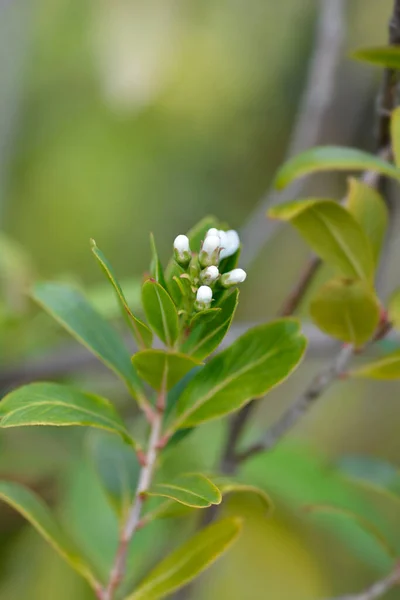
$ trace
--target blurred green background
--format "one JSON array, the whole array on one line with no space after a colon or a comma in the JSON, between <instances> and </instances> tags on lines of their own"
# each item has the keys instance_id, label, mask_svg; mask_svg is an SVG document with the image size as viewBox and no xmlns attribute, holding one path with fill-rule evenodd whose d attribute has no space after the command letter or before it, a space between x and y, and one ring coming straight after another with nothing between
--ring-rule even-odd
<instances>
[{"instance_id":1,"label":"blurred green background","mask_svg":"<svg viewBox=\"0 0 400 600\"><path fill-rule=\"evenodd\" d=\"M162 257L168 255L174 238L210 212L239 230L270 185L274 172L283 159L303 89L312 47L319 3L315 0L2 0L0 10L0 391L42 374L43 357L48 357L50 375L78 384L115 399L127 416L135 416L129 399L112 377L89 362L81 369L79 348L26 299L26 288L37 279L61 279L82 285L105 316L116 319L117 307L88 248L92 236L112 261L134 304L137 300L140 281L150 259L149 232L154 231ZM387 558L356 525L338 519L306 515L301 507L314 502L332 502L369 517L387 534L400 553L400 509L388 499L349 483L334 467L346 455L371 455L396 465L400 462L398 384L365 384L338 383L276 451L248 462L244 474L271 494L277 509L272 519L251 498L234 497L224 510L246 515L245 534L232 551L204 575L190 594L196 600L219 598L234 600L315 600L362 588L391 567ZM86 433L41 429L0 433L0 475L28 484L54 507L75 537L102 569L106 569L115 547L116 523L99 484L87 451ZM392 0L347 0L346 42L331 106L320 141L374 149L374 111L380 71L348 60L348 52L357 46L384 43ZM0 506L0 600L92 599L91 592L10 509ZM252 266L242 292L238 320L249 321L272 318L306 258L307 248L291 230L284 229L266 246ZM215 466L226 424L216 423L202 428L167 455L162 468L170 472ZM185 537L194 523L165 522L140 532L133 545L131 560L132 580L138 580L157 559ZM288 383L269 395L254 417L249 438L278 416L323 362L311 357ZM345 189L345 178L327 175L314 181L312 188L325 196L339 197ZM400 281L396 237L383 284L385 295ZM61 377L63 361L77 366ZM400 591L387 597L400 599Z\"/></svg>"}]
</instances>

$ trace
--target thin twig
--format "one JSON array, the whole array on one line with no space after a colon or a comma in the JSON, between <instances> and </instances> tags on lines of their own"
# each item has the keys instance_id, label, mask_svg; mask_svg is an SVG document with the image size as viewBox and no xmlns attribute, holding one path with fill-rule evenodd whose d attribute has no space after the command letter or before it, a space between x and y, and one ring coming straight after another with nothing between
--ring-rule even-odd
<instances>
[{"instance_id":1,"label":"thin twig","mask_svg":"<svg viewBox=\"0 0 400 600\"><path fill-rule=\"evenodd\" d=\"M138 484L134 500L126 521L122 528L118 548L115 557L114 563L110 573L109 581L106 588L102 592L100 596L100 600L112 600L115 592L118 588L125 574L127 555L130 543L139 525L143 505L146 498L146 493L149 489L152 479L158 452L158 448L161 435L163 414L165 403L165 391L161 391L159 395L157 406L157 410L154 414L145 462L141 470Z\"/></svg>"},{"instance_id":2,"label":"thin twig","mask_svg":"<svg viewBox=\"0 0 400 600\"><path fill-rule=\"evenodd\" d=\"M305 88L285 160L318 143L334 94L336 82L336 74L341 58L346 29L345 11L346 5L345 0L321 0L316 35L316 40L308 72ZM267 208L278 203L290 200L300 196L304 188L305 179L296 181L286 192L278 194L273 188L263 197L240 231L243 248L241 262L245 268L250 265L275 232L280 225L279 221L265 221L265 215Z\"/></svg>"},{"instance_id":3,"label":"thin twig","mask_svg":"<svg viewBox=\"0 0 400 600\"><path fill-rule=\"evenodd\" d=\"M330 600L376 600L382 597L394 587L400 584L400 569L398 563L394 570L386 577L375 583L370 587L363 592L358 594L348 595L342 596Z\"/></svg>"}]
</instances>

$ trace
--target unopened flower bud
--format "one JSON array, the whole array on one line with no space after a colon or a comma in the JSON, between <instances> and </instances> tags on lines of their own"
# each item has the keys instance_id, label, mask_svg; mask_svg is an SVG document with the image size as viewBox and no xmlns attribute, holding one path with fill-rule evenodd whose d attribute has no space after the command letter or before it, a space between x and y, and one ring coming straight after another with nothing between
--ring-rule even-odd
<instances>
[{"instance_id":1,"label":"unopened flower bud","mask_svg":"<svg viewBox=\"0 0 400 600\"><path fill-rule=\"evenodd\" d=\"M240 245L240 241L238 233L234 230L230 230L226 232L222 231L219 232L221 243L221 247L222 249L220 255L221 260L230 256L234 254L238 250Z\"/></svg>"},{"instance_id":2,"label":"unopened flower bud","mask_svg":"<svg viewBox=\"0 0 400 600\"><path fill-rule=\"evenodd\" d=\"M220 240L219 236L215 235L207 235L203 243L199 256L199 262L202 268L207 267L213 265L218 265L219 261L220 244Z\"/></svg>"},{"instance_id":3,"label":"unopened flower bud","mask_svg":"<svg viewBox=\"0 0 400 600\"><path fill-rule=\"evenodd\" d=\"M211 236L219 236L219 232L218 229L214 228L210 228L207 232L206 237Z\"/></svg>"},{"instance_id":4,"label":"unopened flower bud","mask_svg":"<svg viewBox=\"0 0 400 600\"><path fill-rule=\"evenodd\" d=\"M186 267L189 263L191 259L191 255L188 237L184 235L178 235L174 241L174 253L175 259L181 266Z\"/></svg>"},{"instance_id":5,"label":"unopened flower bud","mask_svg":"<svg viewBox=\"0 0 400 600\"><path fill-rule=\"evenodd\" d=\"M204 284L208 285L208 286L212 284L218 279L219 275L219 271L217 267L215 266L209 266L201 272L201 279Z\"/></svg>"},{"instance_id":6,"label":"unopened flower bud","mask_svg":"<svg viewBox=\"0 0 400 600\"><path fill-rule=\"evenodd\" d=\"M244 282L247 276L246 272L240 268L236 268L231 271L224 274L221 278L221 285L226 288L228 288L238 284Z\"/></svg>"},{"instance_id":7,"label":"unopened flower bud","mask_svg":"<svg viewBox=\"0 0 400 600\"><path fill-rule=\"evenodd\" d=\"M203 310L209 308L211 304L212 298L212 290L208 285L203 285L198 288L196 298L196 308L199 310Z\"/></svg>"}]
</instances>

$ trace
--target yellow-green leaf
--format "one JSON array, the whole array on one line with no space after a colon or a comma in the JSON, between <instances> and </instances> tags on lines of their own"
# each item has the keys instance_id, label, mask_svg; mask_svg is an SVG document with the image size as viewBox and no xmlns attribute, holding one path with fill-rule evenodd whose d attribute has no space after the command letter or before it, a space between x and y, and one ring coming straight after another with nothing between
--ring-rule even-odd
<instances>
[{"instance_id":1,"label":"yellow-green leaf","mask_svg":"<svg viewBox=\"0 0 400 600\"><path fill-rule=\"evenodd\" d=\"M11 392L4 397L0 404L0 427L5 428L27 426L83 426L103 429L119 435L129 444L136 446L135 442L128 433L122 420L113 406L109 401L99 396L77 390L68 386L54 383L43 383L39 382L26 385Z\"/></svg>"},{"instance_id":2,"label":"yellow-green leaf","mask_svg":"<svg viewBox=\"0 0 400 600\"><path fill-rule=\"evenodd\" d=\"M391 140L393 153L394 157L394 161L397 167L400 168L400 107L393 110L391 117Z\"/></svg>"},{"instance_id":3,"label":"yellow-green leaf","mask_svg":"<svg viewBox=\"0 0 400 600\"><path fill-rule=\"evenodd\" d=\"M91 240L91 249L101 268L114 288L124 316L129 318L126 319L132 330L139 347L144 348L151 347L152 343L152 333L148 327L139 319L134 315L129 306L121 286L114 273L112 266L101 251L97 246L94 240Z\"/></svg>"},{"instance_id":4,"label":"yellow-green leaf","mask_svg":"<svg viewBox=\"0 0 400 600\"><path fill-rule=\"evenodd\" d=\"M158 391L165 386L165 390L169 390L175 385L192 369L202 363L192 357L182 353L160 350L148 349L137 353L132 357L132 361L139 375L154 389Z\"/></svg>"},{"instance_id":5,"label":"yellow-green leaf","mask_svg":"<svg viewBox=\"0 0 400 600\"><path fill-rule=\"evenodd\" d=\"M241 521L237 518L227 518L211 525L202 530L191 539L161 562L139 585L135 592L124 600L158 600L167 596L190 582L220 557L233 543L237 538L241 529Z\"/></svg>"},{"instance_id":6,"label":"yellow-green leaf","mask_svg":"<svg viewBox=\"0 0 400 600\"><path fill-rule=\"evenodd\" d=\"M165 279L164 273L158 253L155 241L154 235L152 233L150 236L150 241L152 256L150 271L152 277L167 291L167 285Z\"/></svg>"},{"instance_id":7,"label":"yellow-green leaf","mask_svg":"<svg viewBox=\"0 0 400 600\"><path fill-rule=\"evenodd\" d=\"M170 483L162 483L154 484L147 493L148 495L169 498L181 504L194 508L206 508L212 505L217 505L221 503L222 497L221 492L215 484L202 474L196 473L191 473L182 475Z\"/></svg>"},{"instance_id":8,"label":"yellow-green leaf","mask_svg":"<svg viewBox=\"0 0 400 600\"><path fill-rule=\"evenodd\" d=\"M359 346L367 342L373 335L380 320L380 304L373 291L365 282L358 280L335 279L322 286L314 297L310 305L310 313L313 320L322 331L344 342Z\"/></svg>"},{"instance_id":9,"label":"yellow-green leaf","mask_svg":"<svg viewBox=\"0 0 400 600\"><path fill-rule=\"evenodd\" d=\"M73 542L61 528L46 505L38 496L28 489L21 485L13 482L0 481L0 499L19 512L58 553L67 563L83 577L87 580L92 587L96 587L96 578L86 559L82 556L80 551Z\"/></svg>"},{"instance_id":10,"label":"yellow-green leaf","mask_svg":"<svg viewBox=\"0 0 400 600\"><path fill-rule=\"evenodd\" d=\"M129 353L122 339L106 320L102 318L100 314L96 312L81 292L64 284L47 282L36 284L32 292L33 299L41 306L67 330L118 375L123 378L131 391L140 399L144 396L142 385L131 362Z\"/></svg>"},{"instance_id":11,"label":"yellow-green leaf","mask_svg":"<svg viewBox=\"0 0 400 600\"><path fill-rule=\"evenodd\" d=\"M372 248L375 266L376 268L383 244L384 238L388 223L388 211L384 200L377 190L367 185L360 180L355 178L349 178L349 191L347 199L347 207L349 211L360 225L365 233L370 243Z\"/></svg>"},{"instance_id":12,"label":"yellow-green leaf","mask_svg":"<svg viewBox=\"0 0 400 600\"><path fill-rule=\"evenodd\" d=\"M212 359L195 375L183 392L177 403L173 421L169 433L178 429L190 427L209 420L214 419L238 410L252 399L261 397L285 379L294 370L301 360L306 346L306 341L300 330L299 323L293 319L281 319L270 323L253 328L237 339L232 345Z\"/></svg>"},{"instance_id":13,"label":"yellow-green leaf","mask_svg":"<svg viewBox=\"0 0 400 600\"><path fill-rule=\"evenodd\" d=\"M211 477L213 483L217 486L221 493L223 498L229 494L243 493L244 494L252 494L259 498L268 513L273 512L274 505L269 495L262 489L256 486L225 477Z\"/></svg>"},{"instance_id":14,"label":"yellow-green leaf","mask_svg":"<svg viewBox=\"0 0 400 600\"><path fill-rule=\"evenodd\" d=\"M347 147L331 146L321 146L312 148L296 156L285 163L279 170L275 180L275 186L279 189L283 189L293 181L299 177L321 171L343 170L344 171L359 171L370 170L400 180L400 170L388 162L380 158L360 150Z\"/></svg>"},{"instance_id":15,"label":"yellow-green leaf","mask_svg":"<svg viewBox=\"0 0 400 600\"><path fill-rule=\"evenodd\" d=\"M392 69L400 69L400 48L397 46L378 46L374 47L359 48L351 54L352 58L375 65Z\"/></svg>"},{"instance_id":16,"label":"yellow-green leaf","mask_svg":"<svg viewBox=\"0 0 400 600\"><path fill-rule=\"evenodd\" d=\"M400 379L400 349L394 352L389 354L382 358L366 364L356 369L352 370L349 374L354 377L366 378L380 380L393 380Z\"/></svg>"},{"instance_id":17,"label":"yellow-green leaf","mask_svg":"<svg viewBox=\"0 0 400 600\"><path fill-rule=\"evenodd\" d=\"M167 346L172 347L175 343L177 339L179 331L177 310L171 298L165 289L157 282L153 280L148 280L143 284L142 291L142 301L147 320L153 330L158 336Z\"/></svg>"},{"instance_id":18,"label":"yellow-green leaf","mask_svg":"<svg viewBox=\"0 0 400 600\"><path fill-rule=\"evenodd\" d=\"M400 329L400 288L399 288L393 292L389 300L388 305L388 316L389 320L392 324L395 329Z\"/></svg>"},{"instance_id":19,"label":"yellow-green leaf","mask_svg":"<svg viewBox=\"0 0 400 600\"><path fill-rule=\"evenodd\" d=\"M346 209L334 201L318 199L306 199L280 205L270 210L270 217L291 222L298 230L304 239L318 255L327 263L337 268L343 276L371 280L374 272L374 261L371 245L360 225Z\"/></svg>"}]
</instances>

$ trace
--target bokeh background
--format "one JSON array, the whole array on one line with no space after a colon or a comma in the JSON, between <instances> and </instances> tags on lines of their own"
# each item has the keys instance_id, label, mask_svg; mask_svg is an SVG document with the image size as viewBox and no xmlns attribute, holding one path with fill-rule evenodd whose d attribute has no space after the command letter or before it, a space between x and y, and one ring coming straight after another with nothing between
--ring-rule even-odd
<instances>
[{"instance_id":1,"label":"bokeh background","mask_svg":"<svg viewBox=\"0 0 400 600\"><path fill-rule=\"evenodd\" d=\"M140 281L150 259L149 232L153 230L162 256L168 257L173 239L210 212L240 230L270 186L275 171L284 158L304 86L314 42L319 2L310 0L0 0L0 395L23 381L46 377L78 384L113 398L130 419L136 417L131 402L115 379L87 358L76 344L30 302L25 291L34 280L47 279L70 281L84 288L99 310L119 326L115 301L89 251L89 238L93 237L113 263L133 305L138 302ZM245 534L232 551L205 574L189 594L195 600L219 598L233 600L317 600L364 587L391 568L387 557L356 525L338 518L306 515L302 507L313 502L331 502L367 516L384 531L400 553L400 508L384 496L350 483L337 466L359 455L390 462L386 473L391 482L400 461L398 384L343 383L336 385L276 451L248 462L244 475L271 494L277 509L270 519L252 497L233 497L224 510L246 516ZM51 504L89 555L105 570L115 549L116 521L98 482L88 448L92 442L86 433L43 429L0 432L0 475L29 485ZM385 43L392 0L347 0L344 46L330 107L320 134L320 143L337 143L375 149L374 113L381 71L349 60L351 48ZM92 593L15 513L0 506L0 599L5 600L91 600ZM293 231L285 228L272 238L249 267L249 276L242 290L238 322L272 319L309 251ZM181 541L195 525L191 521L156 524L136 535L130 562L132 581L138 580L158 558ZM217 422L203 428L168 454L162 467L168 474L187 468L213 468L225 433L225 424ZM260 404L248 434L250 438L274 420L333 351L313 352L297 374ZM326 175L312 180L313 192L338 198L345 192L346 177ZM395 235L381 287L384 298L400 280L396 257L400 243ZM398 228L396 212L392 215L392 226ZM400 599L400 591L387 596Z\"/></svg>"}]
</instances>

